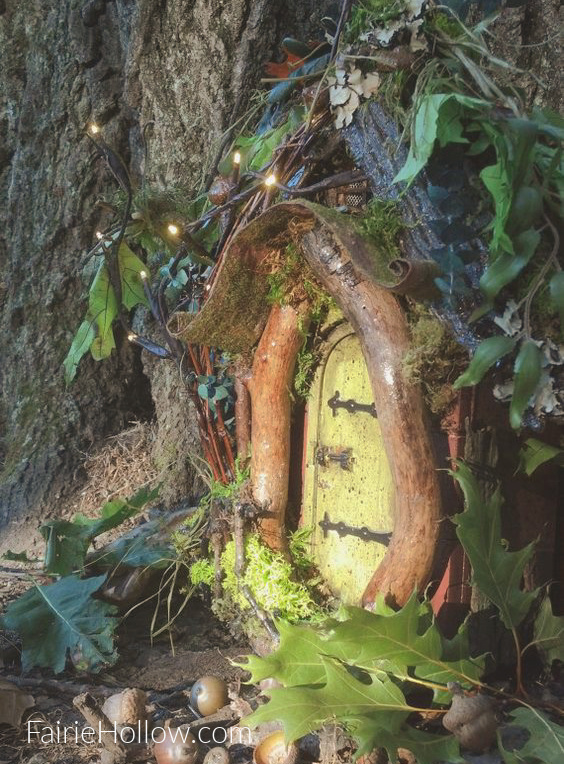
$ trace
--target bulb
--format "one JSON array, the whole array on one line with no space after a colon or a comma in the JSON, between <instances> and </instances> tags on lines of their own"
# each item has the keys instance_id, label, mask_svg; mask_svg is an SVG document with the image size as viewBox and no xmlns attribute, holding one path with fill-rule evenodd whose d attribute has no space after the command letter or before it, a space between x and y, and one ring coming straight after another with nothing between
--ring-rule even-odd
<instances>
[{"instance_id":1,"label":"bulb","mask_svg":"<svg viewBox=\"0 0 564 764\"><path fill-rule=\"evenodd\" d=\"M89 132L94 135L100 132L100 127L94 122L89 125Z\"/></svg>"},{"instance_id":2,"label":"bulb","mask_svg":"<svg viewBox=\"0 0 564 764\"><path fill-rule=\"evenodd\" d=\"M142 280L146 280L148 278L147 274L145 270L141 270L140 273L140 277Z\"/></svg>"},{"instance_id":3,"label":"bulb","mask_svg":"<svg viewBox=\"0 0 564 764\"><path fill-rule=\"evenodd\" d=\"M102 240L104 237L103 233L99 231L96 231L95 233L96 237L98 240Z\"/></svg>"},{"instance_id":4,"label":"bulb","mask_svg":"<svg viewBox=\"0 0 564 764\"><path fill-rule=\"evenodd\" d=\"M167 227L168 232L172 235L175 236L178 234L179 230L178 226L174 224L170 223Z\"/></svg>"},{"instance_id":5,"label":"bulb","mask_svg":"<svg viewBox=\"0 0 564 764\"><path fill-rule=\"evenodd\" d=\"M276 177L273 172L265 179L264 184L268 187L272 187L276 182Z\"/></svg>"},{"instance_id":6,"label":"bulb","mask_svg":"<svg viewBox=\"0 0 564 764\"><path fill-rule=\"evenodd\" d=\"M233 162L235 165L239 165L241 162L241 156L240 152L236 151L233 157Z\"/></svg>"},{"instance_id":7,"label":"bulb","mask_svg":"<svg viewBox=\"0 0 564 764\"><path fill-rule=\"evenodd\" d=\"M135 341L136 337L137 336L133 333L129 333L128 336L128 340L131 342Z\"/></svg>"}]
</instances>

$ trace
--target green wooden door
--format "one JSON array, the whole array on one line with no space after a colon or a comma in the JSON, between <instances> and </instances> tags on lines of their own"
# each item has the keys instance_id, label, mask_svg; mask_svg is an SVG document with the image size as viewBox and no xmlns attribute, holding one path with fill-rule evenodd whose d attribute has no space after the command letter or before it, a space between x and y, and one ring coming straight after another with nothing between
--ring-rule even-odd
<instances>
[{"instance_id":1,"label":"green wooden door","mask_svg":"<svg viewBox=\"0 0 564 764\"><path fill-rule=\"evenodd\" d=\"M363 591L386 551L386 546L374 540L365 540L349 533L342 535L330 525L342 523L352 528L388 532L393 529L393 484L388 462L385 453L378 419L368 409L373 402L373 395L359 340L348 325L341 325L331 335L325 356L317 371L308 408L304 493L301 522L305 526L313 526L312 554L323 576L334 594L347 604L359 604ZM353 412L341 404L351 399L363 407Z\"/></svg>"}]
</instances>

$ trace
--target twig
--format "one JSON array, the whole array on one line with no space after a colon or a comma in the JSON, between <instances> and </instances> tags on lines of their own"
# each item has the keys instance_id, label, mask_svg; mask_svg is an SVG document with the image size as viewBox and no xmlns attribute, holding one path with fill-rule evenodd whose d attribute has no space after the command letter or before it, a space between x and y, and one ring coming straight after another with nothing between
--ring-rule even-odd
<instances>
[{"instance_id":1,"label":"twig","mask_svg":"<svg viewBox=\"0 0 564 764\"><path fill-rule=\"evenodd\" d=\"M343 0L342 5L341 12L333 41L328 64L319 81L312 103L306 125L310 126L314 113L316 104L318 99L328 70L334 62L338 49L341 34L349 14L352 4L352 0Z\"/></svg>"},{"instance_id":2,"label":"twig","mask_svg":"<svg viewBox=\"0 0 564 764\"><path fill-rule=\"evenodd\" d=\"M26 688L38 688L47 690L51 693L58 695L70 695L75 696L84 693L93 692L103 697L107 697L119 692L124 688L118 686L114 687L109 687L104 685L82 684L74 682L60 680L48 679L40 677L34 678L9 675L4 678L9 682L19 687Z\"/></svg>"}]
</instances>

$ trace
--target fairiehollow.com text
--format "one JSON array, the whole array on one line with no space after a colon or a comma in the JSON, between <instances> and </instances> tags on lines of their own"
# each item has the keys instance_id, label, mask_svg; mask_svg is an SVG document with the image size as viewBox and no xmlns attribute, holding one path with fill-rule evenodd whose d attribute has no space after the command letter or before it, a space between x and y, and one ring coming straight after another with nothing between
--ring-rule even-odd
<instances>
[{"instance_id":1,"label":"fairiehollow.com text","mask_svg":"<svg viewBox=\"0 0 564 764\"><path fill-rule=\"evenodd\" d=\"M44 745L71 743L95 744L102 745L103 735L111 734L116 742L120 741L125 744L134 742L147 744L164 740L167 733L164 727L151 727L147 721L139 722L134 726L125 726L114 724L108 729L103 729L101 722L96 729L90 726L82 727L76 722L71 726L63 726L58 722L53 725L46 725L44 720L30 719L27 723L27 737L28 743L34 742ZM200 727L193 732L188 725L177 728L169 728L169 735L174 742L178 741L185 742L195 737L202 744L232 745L236 744L251 745L251 730L247 727L224 728L220 727L212 728L205 726Z\"/></svg>"}]
</instances>

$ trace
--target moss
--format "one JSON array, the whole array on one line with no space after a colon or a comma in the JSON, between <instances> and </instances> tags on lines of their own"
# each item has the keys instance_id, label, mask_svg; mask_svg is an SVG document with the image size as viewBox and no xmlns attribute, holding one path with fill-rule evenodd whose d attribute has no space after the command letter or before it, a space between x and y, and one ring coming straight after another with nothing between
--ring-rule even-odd
<instances>
[{"instance_id":1,"label":"moss","mask_svg":"<svg viewBox=\"0 0 564 764\"><path fill-rule=\"evenodd\" d=\"M404 0L363 0L354 5L351 11L350 18L345 30L344 37L346 42L355 42L361 34L375 26L383 24L391 19L399 17L406 7Z\"/></svg>"},{"instance_id":2,"label":"moss","mask_svg":"<svg viewBox=\"0 0 564 764\"><path fill-rule=\"evenodd\" d=\"M434 414L444 414L456 398L456 392L452 387L452 383L467 366L468 360L466 351L454 340L446 326L421 305L415 305L409 315L412 347L404 357L403 368L404 377L410 382L421 385L428 406Z\"/></svg>"},{"instance_id":3,"label":"moss","mask_svg":"<svg viewBox=\"0 0 564 764\"><path fill-rule=\"evenodd\" d=\"M242 582L251 589L259 605L270 613L275 613L280 617L292 622L309 618L320 610L315 603L307 586L295 580L293 566L281 553L272 551L261 542L256 534L249 534L245 540L245 551L246 567ZM235 561L235 545L233 540L226 545L221 561L225 576L223 584L225 591L237 606L245 611L250 607L246 599L240 592L240 585L234 571Z\"/></svg>"},{"instance_id":4,"label":"moss","mask_svg":"<svg viewBox=\"0 0 564 764\"><path fill-rule=\"evenodd\" d=\"M213 584L215 572L213 562L207 559L200 559L192 564L189 569L189 575L191 583L195 586L202 584L209 586Z\"/></svg>"},{"instance_id":5,"label":"moss","mask_svg":"<svg viewBox=\"0 0 564 764\"><path fill-rule=\"evenodd\" d=\"M368 204L365 214L359 221L360 230L375 246L380 251L388 252L390 261L401 256L401 250L399 244L399 237L405 225L399 211L398 203L391 201L385 202L375 199Z\"/></svg>"},{"instance_id":6,"label":"moss","mask_svg":"<svg viewBox=\"0 0 564 764\"><path fill-rule=\"evenodd\" d=\"M465 34L463 26L451 14L440 11L436 11L426 16L424 26L425 30L431 33L438 32L450 38L455 40Z\"/></svg>"}]
</instances>

